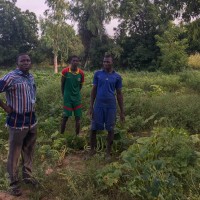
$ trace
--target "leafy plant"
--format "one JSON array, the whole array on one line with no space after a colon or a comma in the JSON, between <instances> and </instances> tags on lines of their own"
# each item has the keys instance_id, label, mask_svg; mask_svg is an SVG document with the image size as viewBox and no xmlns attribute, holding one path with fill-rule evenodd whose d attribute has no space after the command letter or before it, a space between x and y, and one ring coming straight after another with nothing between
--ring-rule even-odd
<instances>
[{"instance_id":1,"label":"leafy plant","mask_svg":"<svg viewBox=\"0 0 200 200\"><path fill-rule=\"evenodd\" d=\"M65 139L66 141L66 143L67 147L77 150L83 150L86 143L85 139L82 137L77 136L72 134L67 134Z\"/></svg>"},{"instance_id":2,"label":"leafy plant","mask_svg":"<svg viewBox=\"0 0 200 200\"><path fill-rule=\"evenodd\" d=\"M183 199L190 196L190 190L195 195L200 195L199 190L199 184L200 178L199 173L200 167L198 163L198 157L190 138L184 130L169 129L155 129L151 137L147 137L139 138L136 143L130 146L129 149L121 154L121 160L111 164L98 171L97 178L98 182L102 189L107 189L116 188L129 193L134 197L138 197L141 199L153 199L157 198L166 200L171 199Z\"/></svg>"}]
</instances>

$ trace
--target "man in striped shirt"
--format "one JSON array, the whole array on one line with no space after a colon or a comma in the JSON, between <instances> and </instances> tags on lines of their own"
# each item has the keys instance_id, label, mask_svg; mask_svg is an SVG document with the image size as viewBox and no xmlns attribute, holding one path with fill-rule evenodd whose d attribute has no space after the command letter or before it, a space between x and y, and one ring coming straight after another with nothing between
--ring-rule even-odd
<instances>
[{"instance_id":1,"label":"man in striped shirt","mask_svg":"<svg viewBox=\"0 0 200 200\"><path fill-rule=\"evenodd\" d=\"M36 184L36 180L31 176L32 168L33 155L36 138L37 131L36 126L37 122L36 120L35 111L36 89L33 75L29 73L31 66L31 62L30 57L26 54L20 54L17 59L17 68L4 76L4 77L0 79L0 93L5 91L6 95L6 104L0 99L0 106L4 109L7 114L6 124L9 130L9 150L7 166L7 170L9 175L10 185L10 193L15 196L20 196L22 193L19 186L18 171L18 163L21 153L22 161L22 173L24 182L27 183Z\"/></svg>"}]
</instances>

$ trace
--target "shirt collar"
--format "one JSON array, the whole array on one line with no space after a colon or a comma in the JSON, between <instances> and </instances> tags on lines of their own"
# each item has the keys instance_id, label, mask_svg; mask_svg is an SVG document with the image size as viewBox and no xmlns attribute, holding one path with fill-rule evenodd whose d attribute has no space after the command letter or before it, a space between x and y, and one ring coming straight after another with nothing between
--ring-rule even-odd
<instances>
[{"instance_id":1,"label":"shirt collar","mask_svg":"<svg viewBox=\"0 0 200 200\"><path fill-rule=\"evenodd\" d=\"M109 73L104 70L106 69L102 69L103 72L107 73ZM115 69L114 71L113 69L111 73L115 73Z\"/></svg>"},{"instance_id":2,"label":"shirt collar","mask_svg":"<svg viewBox=\"0 0 200 200\"><path fill-rule=\"evenodd\" d=\"M20 70L17 68L14 70L15 73L21 76L29 77L30 75L30 73L24 74L26 73L24 73Z\"/></svg>"},{"instance_id":3,"label":"shirt collar","mask_svg":"<svg viewBox=\"0 0 200 200\"><path fill-rule=\"evenodd\" d=\"M80 72L78 67L76 72L72 72L71 69L71 67L69 67L69 72L75 74L79 74Z\"/></svg>"}]
</instances>

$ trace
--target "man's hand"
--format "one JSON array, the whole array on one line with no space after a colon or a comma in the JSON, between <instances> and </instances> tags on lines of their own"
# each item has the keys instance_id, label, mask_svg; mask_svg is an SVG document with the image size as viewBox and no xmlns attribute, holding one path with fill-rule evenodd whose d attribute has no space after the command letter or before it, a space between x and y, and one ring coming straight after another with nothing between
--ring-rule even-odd
<instances>
[{"instance_id":1,"label":"man's hand","mask_svg":"<svg viewBox=\"0 0 200 200\"><path fill-rule=\"evenodd\" d=\"M0 101L0 107L3 108L4 111L9 114L10 113L13 111L11 107L7 105L1 100Z\"/></svg>"},{"instance_id":2,"label":"man's hand","mask_svg":"<svg viewBox=\"0 0 200 200\"><path fill-rule=\"evenodd\" d=\"M89 113L89 115L91 121L93 117L93 107L90 107L89 110L88 115Z\"/></svg>"},{"instance_id":3,"label":"man's hand","mask_svg":"<svg viewBox=\"0 0 200 200\"><path fill-rule=\"evenodd\" d=\"M5 107L3 108L5 112L9 114L10 113L13 111L11 107L6 105L7 106L3 106Z\"/></svg>"},{"instance_id":4,"label":"man's hand","mask_svg":"<svg viewBox=\"0 0 200 200\"><path fill-rule=\"evenodd\" d=\"M120 120L122 123L125 122L125 116L123 112L120 112Z\"/></svg>"}]
</instances>

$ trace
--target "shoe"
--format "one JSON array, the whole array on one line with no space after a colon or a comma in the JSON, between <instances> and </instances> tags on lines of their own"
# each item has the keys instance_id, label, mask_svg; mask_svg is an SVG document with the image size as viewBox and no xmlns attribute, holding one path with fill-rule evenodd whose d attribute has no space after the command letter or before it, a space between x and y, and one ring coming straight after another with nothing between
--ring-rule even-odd
<instances>
[{"instance_id":1,"label":"shoe","mask_svg":"<svg viewBox=\"0 0 200 200\"><path fill-rule=\"evenodd\" d=\"M31 177L29 178L25 178L22 180L26 183L24 184L29 184L33 186L37 186L39 183L35 178Z\"/></svg>"},{"instance_id":2,"label":"shoe","mask_svg":"<svg viewBox=\"0 0 200 200\"><path fill-rule=\"evenodd\" d=\"M10 186L10 187L9 191L8 191L10 195L15 196L21 196L22 194L22 192L19 185L14 185Z\"/></svg>"}]
</instances>

